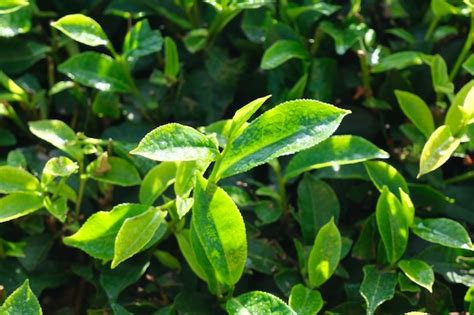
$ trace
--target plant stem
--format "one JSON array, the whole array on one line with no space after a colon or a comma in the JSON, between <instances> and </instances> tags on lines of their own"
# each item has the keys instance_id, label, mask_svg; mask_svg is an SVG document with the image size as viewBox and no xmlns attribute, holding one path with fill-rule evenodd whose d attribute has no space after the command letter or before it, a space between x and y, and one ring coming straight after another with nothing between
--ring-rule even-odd
<instances>
[{"instance_id":1,"label":"plant stem","mask_svg":"<svg viewBox=\"0 0 474 315\"><path fill-rule=\"evenodd\" d=\"M361 71L361 75L362 85L364 89L365 95L366 98L369 99L373 97L373 93L370 82L370 70L367 62L366 53L362 50L358 50L357 53L359 60Z\"/></svg>"},{"instance_id":2,"label":"plant stem","mask_svg":"<svg viewBox=\"0 0 474 315\"><path fill-rule=\"evenodd\" d=\"M431 21L428 29L427 32L424 37L425 41L429 40L432 36L432 35L438 24L440 20L439 17L435 16Z\"/></svg>"},{"instance_id":3,"label":"plant stem","mask_svg":"<svg viewBox=\"0 0 474 315\"><path fill-rule=\"evenodd\" d=\"M79 165L79 172L80 180L78 196L77 196L75 212L77 217L79 215L85 190L85 186L88 178L86 174L84 172L84 161L82 156L81 159L78 161Z\"/></svg>"},{"instance_id":4,"label":"plant stem","mask_svg":"<svg viewBox=\"0 0 474 315\"><path fill-rule=\"evenodd\" d=\"M315 56L320 46L322 40L324 36L324 32L322 31L320 27L317 27L314 34L313 41L312 46L311 44L310 52L312 56Z\"/></svg>"},{"instance_id":5,"label":"plant stem","mask_svg":"<svg viewBox=\"0 0 474 315\"><path fill-rule=\"evenodd\" d=\"M474 37L474 10L472 10L470 16L470 26L468 34L466 40L462 49L449 75L449 78L452 82L456 76L461 67L462 64L466 58L472 46Z\"/></svg>"}]
</instances>

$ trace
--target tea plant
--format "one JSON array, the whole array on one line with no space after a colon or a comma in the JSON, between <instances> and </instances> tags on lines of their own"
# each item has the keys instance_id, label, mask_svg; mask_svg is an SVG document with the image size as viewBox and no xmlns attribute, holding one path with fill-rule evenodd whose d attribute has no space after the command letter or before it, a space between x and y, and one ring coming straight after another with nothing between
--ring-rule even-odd
<instances>
[{"instance_id":1,"label":"tea plant","mask_svg":"<svg viewBox=\"0 0 474 315\"><path fill-rule=\"evenodd\" d=\"M0 5L0 262L0 314L312 314L373 314L474 312L472 222L474 87L473 46L474 4L469 1L278 1L116 0L72 2L33 0L4 0Z\"/></svg>"}]
</instances>

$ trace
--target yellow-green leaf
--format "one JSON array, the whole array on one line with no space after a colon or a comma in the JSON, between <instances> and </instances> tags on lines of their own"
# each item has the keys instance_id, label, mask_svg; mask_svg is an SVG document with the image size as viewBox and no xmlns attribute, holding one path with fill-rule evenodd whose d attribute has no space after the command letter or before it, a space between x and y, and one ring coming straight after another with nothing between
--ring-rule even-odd
<instances>
[{"instance_id":1,"label":"yellow-green leaf","mask_svg":"<svg viewBox=\"0 0 474 315\"><path fill-rule=\"evenodd\" d=\"M109 41L106 35L101 27L96 21L89 17L81 14L71 14L63 17L57 21L51 23L51 25L62 32L66 35L75 40L86 45L93 46L107 45Z\"/></svg>"}]
</instances>

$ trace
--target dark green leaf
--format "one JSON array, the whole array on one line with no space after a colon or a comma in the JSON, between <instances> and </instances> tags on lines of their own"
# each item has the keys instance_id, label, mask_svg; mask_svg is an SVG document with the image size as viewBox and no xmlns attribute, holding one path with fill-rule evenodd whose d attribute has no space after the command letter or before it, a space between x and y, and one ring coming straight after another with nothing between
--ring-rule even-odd
<instances>
[{"instance_id":1,"label":"dark green leaf","mask_svg":"<svg viewBox=\"0 0 474 315\"><path fill-rule=\"evenodd\" d=\"M390 300L394 297L396 284L397 284L397 278L396 273L377 270L375 266L371 265L368 265L363 268L364 274L364 278L360 288L360 292L366 302L367 308L367 314L370 315L374 314L376 309L384 302Z\"/></svg>"},{"instance_id":2,"label":"dark green leaf","mask_svg":"<svg viewBox=\"0 0 474 315\"><path fill-rule=\"evenodd\" d=\"M398 265L408 278L419 285L425 288L432 293L432 287L435 280L433 271L432 267L425 262L421 260L413 259L408 260L403 260L398 263Z\"/></svg>"},{"instance_id":3,"label":"dark green leaf","mask_svg":"<svg viewBox=\"0 0 474 315\"><path fill-rule=\"evenodd\" d=\"M148 20L143 20L136 23L133 28L129 31L125 37L122 50L125 58L129 60L133 60L153 53L157 52L161 50L163 44L163 40L161 34L159 30L152 30L149 25Z\"/></svg>"},{"instance_id":4,"label":"dark green leaf","mask_svg":"<svg viewBox=\"0 0 474 315\"><path fill-rule=\"evenodd\" d=\"M303 44L299 42L291 40L280 40L275 43L265 51L260 66L262 69L269 70L277 67L289 60L295 58L305 60L310 58L309 54Z\"/></svg>"}]
</instances>

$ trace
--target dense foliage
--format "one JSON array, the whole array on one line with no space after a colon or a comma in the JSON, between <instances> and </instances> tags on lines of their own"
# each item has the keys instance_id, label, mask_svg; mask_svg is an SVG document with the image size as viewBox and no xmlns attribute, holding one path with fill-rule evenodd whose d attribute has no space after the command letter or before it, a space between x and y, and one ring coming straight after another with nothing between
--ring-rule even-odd
<instances>
[{"instance_id":1,"label":"dense foliage","mask_svg":"<svg viewBox=\"0 0 474 315\"><path fill-rule=\"evenodd\" d=\"M474 215L474 171L471 155L474 148L474 62L474 1L451 0L414 1L406 0L363 1L273 0L0 0L0 314L299 314L397 314L414 311L438 314L464 310L474 312L474 247L470 237Z\"/></svg>"}]
</instances>

